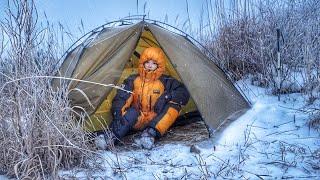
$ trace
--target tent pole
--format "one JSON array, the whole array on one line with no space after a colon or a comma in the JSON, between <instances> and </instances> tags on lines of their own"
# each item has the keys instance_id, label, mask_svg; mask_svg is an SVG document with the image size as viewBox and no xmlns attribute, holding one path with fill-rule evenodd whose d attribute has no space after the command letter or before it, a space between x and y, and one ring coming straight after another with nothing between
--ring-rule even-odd
<instances>
[{"instance_id":1,"label":"tent pole","mask_svg":"<svg viewBox=\"0 0 320 180\"><path fill-rule=\"evenodd\" d=\"M86 36L90 37L91 35L88 36L88 34L93 33L99 29L102 28L102 29L106 27L108 25L115 23L123 23L124 21L134 23L131 21L145 21L150 22L163 28L165 28L157 23L167 26L183 34L189 39L193 40L195 42L208 53L218 62L219 61L217 57L203 45L198 41L194 38L185 32L167 23L151 19L147 18L145 18L146 15L134 15L128 17L122 18L119 20L112 21L104 24L90 31L81 37L67 49L67 51L63 54L59 60L55 69L58 69L60 65L60 61L67 55L72 48L77 44ZM249 99L244 93L240 86L234 81L232 79L229 74L233 72L227 72L219 66L216 64L219 69L226 74L227 79L234 83L233 85L237 86L238 90L241 92L242 96L246 99L249 104L251 104L250 100Z\"/></svg>"}]
</instances>

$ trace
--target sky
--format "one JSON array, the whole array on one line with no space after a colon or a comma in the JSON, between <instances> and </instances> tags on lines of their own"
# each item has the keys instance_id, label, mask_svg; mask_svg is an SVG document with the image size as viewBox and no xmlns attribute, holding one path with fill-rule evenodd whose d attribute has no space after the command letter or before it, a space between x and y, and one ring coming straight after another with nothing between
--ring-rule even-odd
<instances>
[{"instance_id":1,"label":"sky","mask_svg":"<svg viewBox=\"0 0 320 180\"><path fill-rule=\"evenodd\" d=\"M197 24L200 19L202 5L205 6L206 0L137 0L64 0L35 0L35 1L39 16L39 22L45 22L45 13L49 22L56 25L60 23L74 33L84 33L79 30L81 26L81 20L84 26L84 31L86 32L109 21L116 20L129 15L142 14L149 15L149 18L164 21L167 14L169 24L178 25L174 22L178 15L178 21L181 26L188 18L187 7L186 2L188 2L188 7L191 24ZM7 5L7 0L0 0L0 18L2 21L5 17L5 12ZM137 2L139 7L137 10Z\"/></svg>"}]
</instances>

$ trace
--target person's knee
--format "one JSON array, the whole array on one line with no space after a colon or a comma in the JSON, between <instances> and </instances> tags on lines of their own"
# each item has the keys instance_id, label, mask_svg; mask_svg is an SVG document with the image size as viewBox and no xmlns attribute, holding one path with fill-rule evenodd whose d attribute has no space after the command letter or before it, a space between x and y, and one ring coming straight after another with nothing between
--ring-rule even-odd
<instances>
[{"instance_id":1,"label":"person's knee","mask_svg":"<svg viewBox=\"0 0 320 180\"><path fill-rule=\"evenodd\" d=\"M136 108L129 108L126 112L123 117L113 119L112 123L111 124L111 128L115 136L120 139L121 138L125 136L132 128L136 122L139 114L138 113L135 109Z\"/></svg>"},{"instance_id":2,"label":"person's knee","mask_svg":"<svg viewBox=\"0 0 320 180\"><path fill-rule=\"evenodd\" d=\"M124 115L124 118L131 127L135 124L138 118L139 114L137 110L135 108L131 107L130 109L129 107Z\"/></svg>"}]
</instances>

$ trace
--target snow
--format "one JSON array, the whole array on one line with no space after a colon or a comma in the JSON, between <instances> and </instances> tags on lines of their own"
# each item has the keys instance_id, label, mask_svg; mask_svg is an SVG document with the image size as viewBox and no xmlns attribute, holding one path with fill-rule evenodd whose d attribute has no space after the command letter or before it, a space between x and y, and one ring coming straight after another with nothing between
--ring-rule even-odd
<instances>
[{"instance_id":1,"label":"snow","mask_svg":"<svg viewBox=\"0 0 320 180\"><path fill-rule=\"evenodd\" d=\"M244 93L252 100L252 108L226 128L218 139L209 139L195 145L200 151L199 155L190 151L190 146L179 144L168 144L156 147L151 150L147 150L141 149L137 150L116 152L106 151L101 151L103 168L92 173L91 170L63 171L59 174L63 177L75 177L79 179L86 179L88 176L97 178L128 179L170 179L174 178L181 179L220 179L224 178L241 179L251 178L254 179L300 178L313 179L320 179L320 171L319 167L320 161L320 143L319 132L307 127L307 122L309 115L299 110L304 107L308 109L305 102L306 100L302 94L291 94L281 96L281 101L277 101L277 97L270 95L266 95L267 90L259 87L249 86L250 91ZM248 84L248 81L241 84Z\"/></svg>"},{"instance_id":2,"label":"snow","mask_svg":"<svg viewBox=\"0 0 320 180\"><path fill-rule=\"evenodd\" d=\"M66 171L60 171L60 176L64 178L89 179L87 178L106 179L216 179L293 179L320 179L320 133L308 127L307 123L309 115L300 110L315 107L319 107L320 102L316 102L312 105L307 105L305 95L297 93L281 96L281 101L277 101L277 97L271 95L267 95L268 90L266 89L248 85L250 80L247 80L238 84L249 86L241 89L248 89L245 93L248 98L252 101L252 108L242 116L227 127L221 134L218 139L209 139L194 145L201 153L190 152L190 146L182 144L168 144L156 147L151 150L140 149L136 150L115 152L107 151L98 151L101 157L99 163L102 165L98 168L93 167L89 169L77 169ZM6 179L6 176L0 176L0 179Z\"/></svg>"}]
</instances>

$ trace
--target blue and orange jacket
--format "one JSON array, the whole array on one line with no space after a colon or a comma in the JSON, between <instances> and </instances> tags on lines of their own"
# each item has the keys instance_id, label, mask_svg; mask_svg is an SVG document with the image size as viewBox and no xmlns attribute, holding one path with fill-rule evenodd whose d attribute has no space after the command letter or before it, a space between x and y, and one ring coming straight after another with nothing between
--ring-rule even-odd
<instances>
[{"instance_id":1,"label":"blue and orange jacket","mask_svg":"<svg viewBox=\"0 0 320 180\"><path fill-rule=\"evenodd\" d=\"M164 75L163 74L165 70L165 56L160 48L151 47L144 50L140 57L138 70L139 74L129 76L123 83L123 88L134 93L133 94L120 90L118 90L112 104L112 112L115 119L118 116L123 116L128 108L133 107L139 112L139 116L133 128L136 130L142 130L149 126L155 128L162 136L174 122L178 116L182 106L187 104L190 96L187 90L183 84L170 76ZM161 95L165 93L170 95L170 100L162 112L156 112L154 108L156 103ZM155 71L146 71L143 64L149 60L154 60L158 66Z\"/></svg>"}]
</instances>

